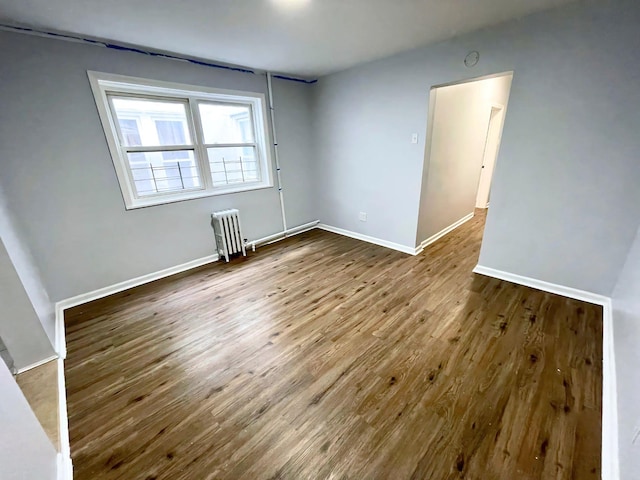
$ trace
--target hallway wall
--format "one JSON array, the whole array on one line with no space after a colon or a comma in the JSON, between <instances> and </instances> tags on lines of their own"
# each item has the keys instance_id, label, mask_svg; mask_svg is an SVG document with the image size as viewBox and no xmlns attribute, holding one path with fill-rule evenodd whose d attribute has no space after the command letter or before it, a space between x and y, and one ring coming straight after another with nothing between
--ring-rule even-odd
<instances>
[{"instance_id":1,"label":"hallway wall","mask_svg":"<svg viewBox=\"0 0 640 480\"><path fill-rule=\"evenodd\" d=\"M640 390L640 374L638 368L640 362L640 227L613 293L613 317L618 407L618 439L621 479L636 478L640 467Z\"/></svg>"},{"instance_id":2,"label":"hallway wall","mask_svg":"<svg viewBox=\"0 0 640 480\"><path fill-rule=\"evenodd\" d=\"M22 392L4 362L0 361L0 392L2 392L2 401L0 401L0 477L4 480L57 480L57 453L30 407Z\"/></svg>"},{"instance_id":3,"label":"hallway wall","mask_svg":"<svg viewBox=\"0 0 640 480\"><path fill-rule=\"evenodd\" d=\"M512 75L508 75L455 85L436 88L433 96L435 105L430 127L431 149L426 145L417 235L416 240L418 244L448 227L474 211L492 103L507 106L512 79Z\"/></svg>"},{"instance_id":4,"label":"hallway wall","mask_svg":"<svg viewBox=\"0 0 640 480\"><path fill-rule=\"evenodd\" d=\"M51 357L55 354L52 344L49 340L8 253L3 240L0 240L0 306L0 335L14 361L15 368L19 370Z\"/></svg>"},{"instance_id":5,"label":"hallway wall","mask_svg":"<svg viewBox=\"0 0 640 480\"><path fill-rule=\"evenodd\" d=\"M15 270L45 332L51 344L55 346L55 310L53 302L51 301L42 281L41 273L24 238L24 234L19 228L3 189L0 184L0 237Z\"/></svg>"}]
</instances>

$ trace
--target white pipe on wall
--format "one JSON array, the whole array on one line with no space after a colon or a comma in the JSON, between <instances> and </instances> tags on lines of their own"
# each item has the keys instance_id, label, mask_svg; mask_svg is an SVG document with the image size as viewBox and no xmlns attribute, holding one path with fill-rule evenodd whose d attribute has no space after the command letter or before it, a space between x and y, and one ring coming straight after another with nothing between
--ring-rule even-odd
<instances>
[{"instance_id":1,"label":"white pipe on wall","mask_svg":"<svg viewBox=\"0 0 640 480\"><path fill-rule=\"evenodd\" d=\"M283 239L287 237L296 235L313 229L317 227L320 222L319 220L315 220L315 221L294 227L285 231L280 232L266 237L251 241L247 241L246 245L251 247L254 252L256 248L258 246L269 244Z\"/></svg>"},{"instance_id":2,"label":"white pipe on wall","mask_svg":"<svg viewBox=\"0 0 640 480\"><path fill-rule=\"evenodd\" d=\"M273 138L274 156L276 167L276 173L280 202L284 236L287 237L287 225L285 207L281 174L281 170L278 151L278 143L276 131L272 83L272 76L270 72L267 72L267 76L268 96L271 126Z\"/></svg>"}]
</instances>

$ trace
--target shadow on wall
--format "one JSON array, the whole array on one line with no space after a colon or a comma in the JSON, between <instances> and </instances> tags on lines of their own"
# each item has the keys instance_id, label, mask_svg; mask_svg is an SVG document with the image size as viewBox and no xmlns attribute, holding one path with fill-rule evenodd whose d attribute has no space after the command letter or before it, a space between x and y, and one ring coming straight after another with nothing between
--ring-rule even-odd
<instances>
[{"instance_id":1,"label":"shadow on wall","mask_svg":"<svg viewBox=\"0 0 640 480\"><path fill-rule=\"evenodd\" d=\"M14 372L14 362L6 346L3 342L1 336L0 338L0 357L5 364L6 364L10 371Z\"/></svg>"}]
</instances>

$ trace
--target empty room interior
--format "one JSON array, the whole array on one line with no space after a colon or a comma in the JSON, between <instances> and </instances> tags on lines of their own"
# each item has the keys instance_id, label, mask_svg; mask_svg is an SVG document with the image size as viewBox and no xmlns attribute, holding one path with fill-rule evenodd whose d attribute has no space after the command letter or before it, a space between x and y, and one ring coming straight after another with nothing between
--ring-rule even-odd
<instances>
[{"instance_id":1,"label":"empty room interior","mask_svg":"<svg viewBox=\"0 0 640 480\"><path fill-rule=\"evenodd\" d=\"M0 476L3 480L376 479L640 479L640 92L640 3L634 0L323 1L319 0L186 0L182 2L66 0L0 1L0 320Z\"/></svg>"}]
</instances>

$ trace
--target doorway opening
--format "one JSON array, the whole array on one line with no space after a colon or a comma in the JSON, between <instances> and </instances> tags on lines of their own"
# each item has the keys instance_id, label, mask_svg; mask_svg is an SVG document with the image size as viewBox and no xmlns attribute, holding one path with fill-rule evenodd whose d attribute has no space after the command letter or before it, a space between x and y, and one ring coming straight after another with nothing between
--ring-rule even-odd
<instances>
[{"instance_id":1,"label":"doorway opening","mask_svg":"<svg viewBox=\"0 0 640 480\"><path fill-rule=\"evenodd\" d=\"M490 108L489 120L485 144L476 200L476 208L484 209L489 207L491 184L496 161L499 150L504 119L504 113L505 109L504 105L496 104L492 104Z\"/></svg>"},{"instance_id":2,"label":"doorway opening","mask_svg":"<svg viewBox=\"0 0 640 480\"><path fill-rule=\"evenodd\" d=\"M500 74L432 87L430 93L428 127L427 131L418 226L416 242L420 249L434 242L477 214L485 214L490 203L491 186L497 161L513 76L513 71Z\"/></svg>"}]
</instances>

